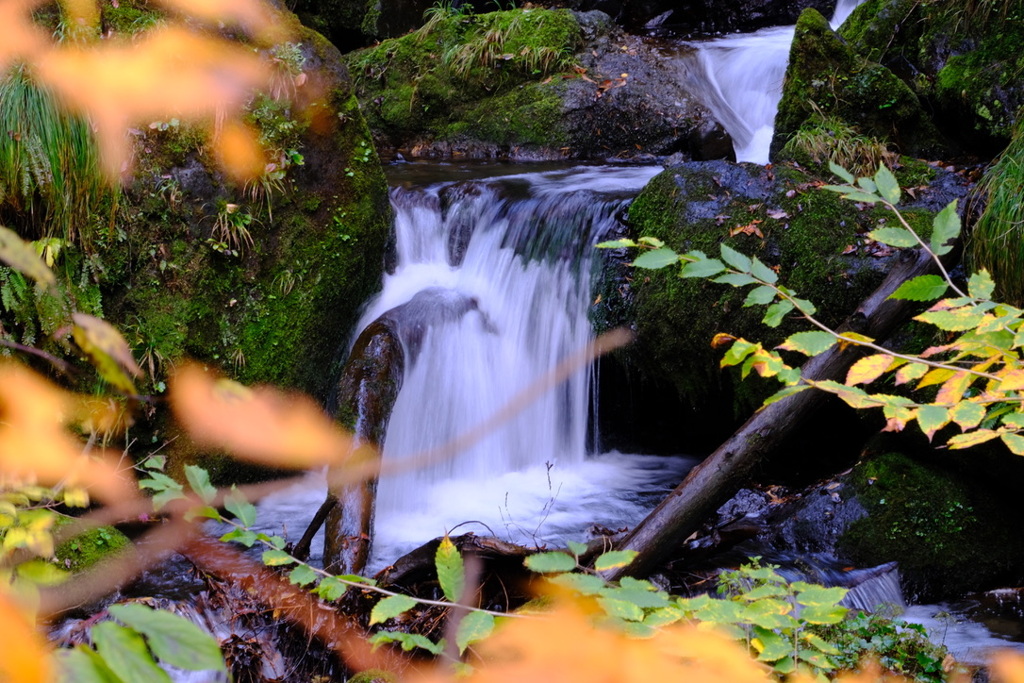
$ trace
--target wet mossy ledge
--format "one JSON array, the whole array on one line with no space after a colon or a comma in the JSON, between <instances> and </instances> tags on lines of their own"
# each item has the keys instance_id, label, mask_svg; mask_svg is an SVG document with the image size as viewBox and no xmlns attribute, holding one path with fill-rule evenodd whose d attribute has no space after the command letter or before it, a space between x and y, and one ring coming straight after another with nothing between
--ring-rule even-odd
<instances>
[{"instance_id":1,"label":"wet mossy ledge","mask_svg":"<svg viewBox=\"0 0 1024 683\"><path fill-rule=\"evenodd\" d=\"M537 160L650 156L675 152L690 144L690 134L706 125L707 114L683 88L678 72L663 66L652 48L614 26L608 16L598 11L579 13L564 9L527 8L479 14L438 6L418 30L345 56L361 105L379 149L408 156Z\"/></svg>"},{"instance_id":2,"label":"wet mossy ledge","mask_svg":"<svg viewBox=\"0 0 1024 683\"><path fill-rule=\"evenodd\" d=\"M1024 544L1018 532L1024 517L1007 488L1020 481L1021 467L1005 453L973 449L945 456L935 452L917 458L900 452L885 452L866 458L854 467L848 478L857 499L869 514L851 523L839 540L839 551L854 562L868 566L898 560L903 586L910 597L926 600L1020 582L1020 569L1024 556Z\"/></svg>"},{"instance_id":3,"label":"wet mossy ledge","mask_svg":"<svg viewBox=\"0 0 1024 683\"><path fill-rule=\"evenodd\" d=\"M839 325L884 278L896 253L879 249L863 236L893 217L880 209L856 204L819 188L824 180L794 166L778 165L771 167L715 161L685 163L667 168L647 185L628 209L630 235L656 237L679 253L696 249L717 258L723 243L778 269L781 282L817 305L819 318L828 325ZM763 307L743 308L747 291L697 278L682 279L670 269L659 271L626 270L630 284L607 289L606 296L617 290L623 299L617 309L636 326L637 342L624 353L624 361L638 376L689 408L686 428L713 441L729 434L736 420L747 416L778 386L751 376L742 382L734 369L720 370L721 349L711 348L712 334L721 332L774 346L794 332L809 329L794 317L773 330L762 323ZM918 190L918 203L903 207L904 215L921 234L929 234L934 211L966 191L951 174L943 172L940 180ZM802 355L790 359L799 364Z\"/></svg>"}]
</instances>

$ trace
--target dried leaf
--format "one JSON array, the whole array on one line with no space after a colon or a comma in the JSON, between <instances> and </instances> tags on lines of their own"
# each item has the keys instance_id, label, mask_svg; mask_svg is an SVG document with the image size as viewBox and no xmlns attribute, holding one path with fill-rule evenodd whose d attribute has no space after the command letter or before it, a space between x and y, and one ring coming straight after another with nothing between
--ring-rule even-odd
<instances>
[{"instance_id":1,"label":"dried leaf","mask_svg":"<svg viewBox=\"0 0 1024 683\"><path fill-rule=\"evenodd\" d=\"M138 378L142 373L135 360L127 343L118 330L105 321L87 314L76 312L71 316L74 322L73 337L80 348L88 355L102 377L120 390L131 395L137 392L128 374Z\"/></svg>"},{"instance_id":2,"label":"dried leaf","mask_svg":"<svg viewBox=\"0 0 1024 683\"><path fill-rule=\"evenodd\" d=\"M177 372L171 386L170 399L177 417L199 445L224 449L239 457L271 465L304 469L328 463L339 463L347 458L352 449L351 439L334 425L310 398L297 394L288 394L269 387L247 388L230 380L216 379L196 366L190 364Z\"/></svg>"}]
</instances>

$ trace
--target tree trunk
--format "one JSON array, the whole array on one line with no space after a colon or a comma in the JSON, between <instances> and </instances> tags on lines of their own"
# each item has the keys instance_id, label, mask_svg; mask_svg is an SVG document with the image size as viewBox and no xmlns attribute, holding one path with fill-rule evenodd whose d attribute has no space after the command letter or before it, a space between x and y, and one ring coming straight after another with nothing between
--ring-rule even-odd
<instances>
[{"instance_id":1,"label":"tree trunk","mask_svg":"<svg viewBox=\"0 0 1024 683\"><path fill-rule=\"evenodd\" d=\"M751 467L772 453L821 403L822 396L817 391L807 390L778 401L758 411L708 458L692 470L680 485L663 500L660 505L617 544L617 549L637 550L639 554L630 565L605 573L606 578L617 579L625 575L644 575L651 572L679 542L698 529L701 524L739 489ZM932 271L935 265L929 254L920 250L904 252L902 259L878 288L858 308L842 327L879 340L890 335L916 304L887 298L905 281ZM856 348L842 349L837 344L825 352L808 360L802 367L803 377L816 380L843 380L849 368L863 354Z\"/></svg>"}]
</instances>

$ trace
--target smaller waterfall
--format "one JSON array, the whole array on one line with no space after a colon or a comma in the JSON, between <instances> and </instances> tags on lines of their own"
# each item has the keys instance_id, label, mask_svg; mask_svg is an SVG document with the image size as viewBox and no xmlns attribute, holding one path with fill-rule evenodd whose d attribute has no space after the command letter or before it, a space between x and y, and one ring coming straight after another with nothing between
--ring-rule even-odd
<instances>
[{"instance_id":1,"label":"smaller waterfall","mask_svg":"<svg viewBox=\"0 0 1024 683\"><path fill-rule=\"evenodd\" d=\"M774 120L782 94L782 88L795 26L769 28L751 33L725 37L692 44L696 49L690 57L689 86L713 113L732 138L737 160L765 164L769 163L769 149L774 129ZM840 0L830 22L836 30L859 4L861 0Z\"/></svg>"}]
</instances>

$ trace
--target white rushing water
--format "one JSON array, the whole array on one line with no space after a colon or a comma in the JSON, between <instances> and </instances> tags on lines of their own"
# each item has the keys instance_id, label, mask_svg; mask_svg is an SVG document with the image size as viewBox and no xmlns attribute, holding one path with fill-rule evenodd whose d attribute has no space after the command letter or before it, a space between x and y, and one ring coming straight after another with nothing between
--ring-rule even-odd
<instances>
[{"instance_id":1,"label":"white rushing water","mask_svg":"<svg viewBox=\"0 0 1024 683\"><path fill-rule=\"evenodd\" d=\"M795 26L765 28L752 33L740 34L692 44L697 49L692 55L693 71L689 80L690 87L712 112L732 138L737 160L765 164L769 163L769 149L774 129L774 121L782 94L782 88ZM862 0L840 0L829 23L836 30Z\"/></svg>"},{"instance_id":2,"label":"white rushing water","mask_svg":"<svg viewBox=\"0 0 1024 683\"><path fill-rule=\"evenodd\" d=\"M394 189L391 200L396 213L397 266L363 316L362 327L389 311L403 323L406 364L403 383L388 426L383 458L391 464L442 447L479 426L589 343L593 336L588 314L593 302L590 279L598 242L617 225L617 216L659 167L578 167L572 169ZM378 566L464 522L474 522L460 528L528 544L581 539L588 525L620 526L636 524L692 463L609 454L588 460L587 451L597 439L589 431L593 409L590 363L582 363L567 380L533 397L520 411L454 455L428 467L414 467L379 482L372 562Z\"/></svg>"}]
</instances>

